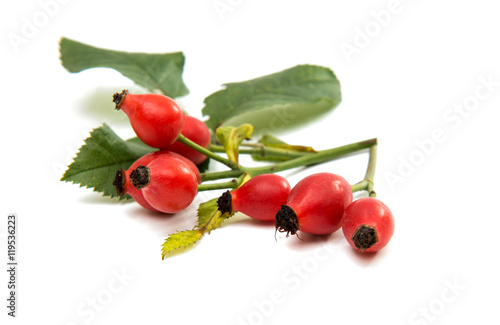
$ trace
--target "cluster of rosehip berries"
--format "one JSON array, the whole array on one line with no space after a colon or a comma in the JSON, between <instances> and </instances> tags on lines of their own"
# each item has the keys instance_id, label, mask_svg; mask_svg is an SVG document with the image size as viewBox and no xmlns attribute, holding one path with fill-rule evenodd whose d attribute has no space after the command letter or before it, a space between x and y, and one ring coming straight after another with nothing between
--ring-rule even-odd
<instances>
[{"instance_id":1,"label":"cluster of rosehip berries","mask_svg":"<svg viewBox=\"0 0 500 325\"><path fill-rule=\"evenodd\" d=\"M328 235L342 228L344 235L352 247L363 252L375 252L387 245L394 232L394 219L388 207L378 199L370 197L361 198L353 202L353 195L349 183L339 175L323 172L305 177L292 188L284 177L274 174L265 174L256 176L235 190L223 194L218 201L220 212L239 211L255 219L275 222L276 231L284 232L288 235L295 235L298 231L316 235Z\"/></svg>"},{"instance_id":2,"label":"cluster of rosehip berries","mask_svg":"<svg viewBox=\"0 0 500 325\"><path fill-rule=\"evenodd\" d=\"M331 234L341 228L350 245L361 252L375 252L386 246L394 233L394 219L388 207L377 198L367 197L353 201L353 195L350 184L341 176L326 172L311 175L304 178L292 188L284 177L274 174L264 174L255 176L235 190L225 192L217 201L219 212L224 213L240 212L255 219L275 222L276 231L283 232L288 236L301 232L319 235ZM171 99L163 95L151 94L131 94L124 91L113 96L116 107L126 113L137 136L146 144L159 150L148 154L140 158L131 165L128 170L119 170L113 183L119 195L129 194L144 208L165 213L176 213L188 207L196 196L201 179L197 165L205 160L206 156L176 141L180 134L202 147L207 148L210 143L210 132L204 123L193 117L185 116L181 108Z\"/></svg>"}]
</instances>

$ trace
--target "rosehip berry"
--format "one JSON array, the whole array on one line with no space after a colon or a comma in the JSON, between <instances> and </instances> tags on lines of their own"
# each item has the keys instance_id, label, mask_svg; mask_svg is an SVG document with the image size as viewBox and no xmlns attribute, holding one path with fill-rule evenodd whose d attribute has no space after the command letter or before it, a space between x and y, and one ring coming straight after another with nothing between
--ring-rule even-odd
<instances>
[{"instance_id":1,"label":"rosehip berry","mask_svg":"<svg viewBox=\"0 0 500 325\"><path fill-rule=\"evenodd\" d=\"M184 126L181 132L185 137L199 145L205 148L207 148L210 143L211 135L209 130L205 123L196 118L190 116L186 116ZM167 148L169 150L177 153L187 158L197 165L203 162L206 158L206 156L191 148L177 141Z\"/></svg>"},{"instance_id":2,"label":"rosehip berry","mask_svg":"<svg viewBox=\"0 0 500 325\"><path fill-rule=\"evenodd\" d=\"M201 177L198 168L188 159L176 153L165 150L161 150L149 153L139 158L131 165L127 171L123 169L117 171L113 184L116 188L117 192L120 196L127 194L131 195L137 203L143 207L152 211L158 211L156 208L152 207L144 197L142 191L135 188L130 181L130 173L140 165L147 166L152 161L161 157L172 157L177 158L183 161L188 165L195 175L198 183L201 183Z\"/></svg>"},{"instance_id":3,"label":"rosehip berry","mask_svg":"<svg viewBox=\"0 0 500 325\"><path fill-rule=\"evenodd\" d=\"M126 89L120 93L113 94L113 102L115 102L117 110L123 110L127 115L130 121L132 127L139 138L146 144L152 147L162 149L166 148L175 142L183 127L184 123L184 113L174 100L166 96L158 94L131 94Z\"/></svg>"},{"instance_id":4,"label":"rosehip berry","mask_svg":"<svg viewBox=\"0 0 500 325\"><path fill-rule=\"evenodd\" d=\"M307 233L320 235L333 233L341 227L341 221L344 211L351 202L353 198L351 188L348 182L340 176L329 173L317 173L309 176L301 180L292 188L286 204L282 206L280 210L276 215L276 230L280 232L287 232L287 238L289 234L295 235L298 230Z\"/></svg>"},{"instance_id":5,"label":"rosehip berry","mask_svg":"<svg viewBox=\"0 0 500 325\"><path fill-rule=\"evenodd\" d=\"M255 219L265 221L273 221L281 206L286 203L289 194L291 189L289 183L284 177L274 174L262 174L254 177L232 192L227 191L217 201L219 209L222 213L236 211L241 212Z\"/></svg>"},{"instance_id":6,"label":"rosehip berry","mask_svg":"<svg viewBox=\"0 0 500 325\"><path fill-rule=\"evenodd\" d=\"M150 205L145 199L141 191L137 190L133 186L130 181L130 174L137 166L133 169L131 168L126 171L123 169L117 170L113 184L116 188L118 196L122 196L128 194L140 205L145 208L152 211L159 212L159 211Z\"/></svg>"},{"instance_id":7,"label":"rosehip berry","mask_svg":"<svg viewBox=\"0 0 500 325\"><path fill-rule=\"evenodd\" d=\"M160 211L166 213L175 213L181 211L190 205L197 193L198 182L195 174L186 162L178 158L170 156L156 158L146 166L140 165L130 173L130 179L133 185L136 189L141 191L145 199L151 206Z\"/></svg>"},{"instance_id":8,"label":"rosehip berry","mask_svg":"<svg viewBox=\"0 0 500 325\"><path fill-rule=\"evenodd\" d=\"M394 232L394 220L391 210L382 202L376 198L366 197L357 200L350 204L345 211L342 221L342 227L344 235L351 246L357 250L363 252L375 252L385 247L390 240Z\"/></svg>"}]
</instances>

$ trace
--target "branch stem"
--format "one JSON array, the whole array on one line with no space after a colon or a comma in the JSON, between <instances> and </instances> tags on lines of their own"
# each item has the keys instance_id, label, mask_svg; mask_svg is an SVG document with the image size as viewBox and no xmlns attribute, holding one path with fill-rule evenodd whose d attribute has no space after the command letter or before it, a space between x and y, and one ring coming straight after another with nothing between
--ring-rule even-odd
<instances>
[{"instance_id":1,"label":"branch stem","mask_svg":"<svg viewBox=\"0 0 500 325\"><path fill-rule=\"evenodd\" d=\"M376 166L377 152L377 146L376 144L370 147L369 154L369 158L367 170L365 176L363 180L351 186L353 192L363 191L367 191L370 197L376 197L376 193L374 190L374 183L373 181L375 173Z\"/></svg>"},{"instance_id":2,"label":"branch stem","mask_svg":"<svg viewBox=\"0 0 500 325\"><path fill-rule=\"evenodd\" d=\"M283 162L261 167L247 168L242 168L242 170L246 172L251 176L268 173L273 173L304 166L308 166L329 161L375 146L377 143L377 138L367 140L346 145L330 149L319 151L315 153L302 155L302 156Z\"/></svg>"},{"instance_id":3,"label":"branch stem","mask_svg":"<svg viewBox=\"0 0 500 325\"><path fill-rule=\"evenodd\" d=\"M377 138L366 140L330 149L319 151L315 153L303 153L299 156L286 161L259 167L248 168L243 166L230 170L225 171L204 173L201 176L203 182L207 181L216 180L227 178L238 178L230 181L224 182L205 184L198 185L199 191L203 191L215 189L231 188L235 188L239 186L237 180L243 177L247 172L251 177L263 174L274 173L290 169L322 163L340 158L347 155L359 152L366 149L370 149L370 161L365 180L357 184L353 185L353 192L358 191L365 190L369 187L369 183L373 176L375 168L376 152Z\"/></svg>"},{"instance_id":4,"label":"branch stem","mask_svg":"<svg viewBox=\"0 0 500 325\"><path fill-rule=\"evenodd\" d=\"M224 189L233 189L238 188L241 184L244 178L245 174L243 173L237 178L235 178L230 181L224 182L212 183L206 184L202 184L198 185L198 192L203 191L213 190Z\"/></svg>"},{"instance_id":5,"label":"branch stem","mask_svg":"<svg viewBox=\"0 0 500 325\"><path fill-rule=\"evenodd\" d=\"M314 154L314 152L296 151L286 149L276 148L271 147L259 144L254 145L246 148L239 147L239 153L242 154L258 155L263 158L270 156L292 158L300 157L308 154ZM213 145L209 145L208 149L214 152L219 152L223 153L225 151L223 146Z\"/></svg>"},{"instance_id":6,"label":"branch stem","mask_svg":"<svg viewBox=\"0 0 500 325\"><path fill-rule=\"evenodd\" d=\"M208 157L217 161L225 165L234 170L238 170L240 166L236 163L213 152L201 146L190 140L181 134L178 135L177 141L203 154Z\"/></svg>"}]
</instances>

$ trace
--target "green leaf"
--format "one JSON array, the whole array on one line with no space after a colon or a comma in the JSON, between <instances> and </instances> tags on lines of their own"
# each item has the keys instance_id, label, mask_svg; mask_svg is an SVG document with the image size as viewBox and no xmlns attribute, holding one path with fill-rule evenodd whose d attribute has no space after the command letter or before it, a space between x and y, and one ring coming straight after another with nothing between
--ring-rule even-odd
<instances>
[{"instance_id":1,"label":"green leaf","mask_svg":"<svg viewBox=\"0 0 500 325\"><path fill-rule=\"evenodd\" d=\"M158 90L170 97L177 97L185 95L189 92L182 79L183 70L185 58L182 52L154 54L124 52L104 49L91 46L66 38L62 38L60 42L60 57L62 64L68 71L73 73L82 71L91 68L100 67L111 68L121 73L132 80L139 85L152 92Z\"/></svg>"},{"instance_id":2,"label":"green leaf","mask_svg":"<svg viewBox=\"0 0 500 325\"><path fill-rule=\"evenodd\" d=\"M109 126L103 124L102 126L95 129L91 132L89 137L85 140L85 144L80 148L76 157L65 172L60 181L70 182L93 189L98 192L102 192L104 196L108 196L113 197L117 196L115 187L112 184L117 170L122 168L126 169L136 160L140 157L152 151L148 146L139 144L137 140L124 141L113 132Z\"/></svg>"},{"instance_id":3,"label":"green leaf","mask_svg":"<svg viewBox=\"0 0 500 325\"><path fill-rule=\"evenodd\" d=\"M217 198L200 204L198 211L198 224L195 229L182 231L172 234L167 238L162 246L162 257L163 259L174 250L183 249L197 242L204 234L209 233L213 230L221 226L222 222L233 215L236 212L221 214L218 209Z\"/></svg>"},{"instance_id":4,"label":"green leaf","mask_svg":"<svg viewBox=\"0 0 500 325\"><path fill-rule=\"evenodd\" d=\"M137 151L144 151L151 152L157 150L156 148L151 147L147 145L143 142L137 137L135 137L125 140L129 148L130 148Z\"/></svg>"},{"instance_id":5,"label":"green leaf","mask_svg":"<svg viewBox=\"0 0 500 325\"><path fill-rule=\"evenodd\" d=\"M301 153L314 153L316 152L312 147L308 146L295 145L291 145L287 143L272 135L266 134L259 139L258 143L266 147L271 148L276 148L285 150L290 153L294 152ZM260 153L256 153L251 155L252 159L256 161L275 161L273 162L286 161L294 158L293 157L279 156L265 153L265 149Z\"/></svg>"},{"instance_id":6,"label":"green leaf","mask_svg":"<svg viewBox=\"0 0 500 325\"><path fill-rule=\"evenodd\" d=\"M316 152L313 148L309 146L295 145L291 145L287 143L272 135L267 134L263 136L259 139L258 143L263 144L264 146L276 148L285 149L301 152Z\"/></svg>"},{"instance_id":7,"label":"green leaf","mask_svg":"<svg viewBox=\"0 0 500 325\"><path fill-rule=\"evenodd\" d=\"M238 163L239 153L239 146L244 139L250 139L251 135L253 131L253 126L250 124L244 124L237 127L229 126L220 127L216 129L216 135L219 140L223 145L226 153L229 159L234 162Z\"/></svg>"},{"instance_id":8,"label":"green leaf","mask_svg":"<svg viewBox=\"0 0 500 325\"><path fill-rule=\"evenodd\" d=\"M200 204L197 213L198 219L198 223L196 227L204 233L208 226L219 213L220 216L220 212L218 210L217 198L216 198Z\"/></svg>"},{"instance_id":9,"label":"green leaf","mask_svg":"<svg viewBox=\"0 0 500 325\"><path fill-rule=\"evenodd\" d=\"M209 222L210 218L218 211L217 198L204 202L199 205L197 213L198 217L198 223L197 228L201 228Z\"/></svg>"},{"instance_id":10,"label":"green leaf","mask_svg":"<svg viewBox=\"0 0 500 325\"><path fill-rule=\"evenodd\" d=\"M187 230L178 232L171 235L166 239L162 246L162 260L169 254L173 252L172 251L185 248L193 244L198 241L202 237L203 233L197 230Z\"/></svg>"},{"instance_id":11,"label":"green leaf","mask_svg":"<svg viewBox=\"0 0 500 325\"><path fill-rule=\"evenodd\" d=\"M218 198L216 198L209 201L203 203L199 205L198 212L198 224L195 228L201 231L210 233L213 230L221 226L222 222L228 218L234 215L235 212L221 214L221 212L219 211L217 202Z\"/></svg>"},{"instance_id":12,"label":"green leaf","mask_svg":"<svg viewBox=\"0 0 500 325\"><path fill-rule=\"evenodd\" d=\"M225 88L205 98L205 105L202 112L210 117L205 123L214 130L221 125L240 125L244 123L251 123L257 132L277 133L297 126L313 119L336 107L341 101L340 84L334 73L328 68L310 65L300 65L283 71L243 82L225 84Z\"/></svg>"}]
</instances>

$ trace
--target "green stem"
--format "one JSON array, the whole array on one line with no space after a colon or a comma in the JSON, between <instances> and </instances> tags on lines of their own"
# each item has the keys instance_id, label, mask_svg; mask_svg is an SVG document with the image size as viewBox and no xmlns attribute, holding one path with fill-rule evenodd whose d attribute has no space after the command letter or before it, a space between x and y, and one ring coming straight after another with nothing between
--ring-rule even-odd
<instances>
[{"instance_id":1,"label":"green stem","mask_svg":"<svg viewBox=\"0 0 500 325\"><path fill-rule=\"evenodd\" d=\"M262 174L273 173L303 166L307 166L333 160L346 155L350 154L369 148L373 148L377 143L377 138L367 140L346 145L330 149L319 151L315 153L305 154L287 161L260 167L248 168L240 166L239 169L217 172L202 173L201 175L202 182L207 181L228 178L240 177L246 173L253 177L254 176ZM230 182L207 184L200 185L201 190L218 189L224 188L223 186L227 186L226 188L234 188L234 184L231 180ZM356 191L364 190L366 186L358 188Z\"/></svg>"},{"instance_id":2,"label":"green stem","mask_svg":"<svg viewBox=\"0 0 500 325\"><path fill-rule=\"evenodd\" d=\"M240 186L244 178L245 174L244 173L240 175L239 176L239 177L227 182L223 182L206 184L202 184L198 185L198 192L203 191L214 190L221 189L236 188Z\"/></svg>"},{"instance_id":3,"label":"green stem","mask_svg":"<svg viewBox=\"0 0 500 325\"><path fill-rule=\"evenodd\" d=\"M366 190L366 189L368 185L368 181L364 180L352 185L351 184L351 189L353 193Z\"/></svg>"},{"instance_id":4,"label":"green stem","mask_svg":"<svg viewBox=\"0 0 500 325\"><path fill-rule=\"evenodd\" d=\"M240 170L228 170L230 171L215 172L203 173L201 174L201 178L202 182L213 180L217 180L219 179L237 177L244 173Z\"/></svg>"},{"instance_id":5,"label":"green stem","mask_svg":"<svg viewBox=\"0 0 500 325\"><path fill-rule=\"evenodd\" d=\"M190 140L181 134L178 135L177 141L191 148L192 149L197 151L212 159L213 159L225 165L234 170L235 170L239 169L239 165L236 163L230 160L220 156L209 150L201 146Z\"/></svg>"},{"instance_id":6,"label":"green stem","mask_svg":"<svg viewBox=\"0 0 500 325\"><path fill-rule=\"evenodd\" d=\"M247 168L240 168L251 176L268 173L273 173L303 166L307 166L333 160L346 155L362 150L373 147L377 144L377 138L354 143L330 149L319 151L315 153L305 155L283 162L261 167Z\"/></svg>"},{"instance_id":7,"label":"green stem","mask_svg":"<svg viewBox=\"0 0 500 325\"><path fill-rule=\"evenodd\" d=\"M375 173L376 166L377 152L377 146L376 144L370 147L369 154L369 158L367 170L365 176L363 180L351 186L353 192L363 191L367 191L370 197L376 197L376 193L374 190L374 183L373 181Z\"/></svg>"},{"instance_id":8,"label":"green stem","mask_svg":"<svg viewBox=\"0 0 500 325\"><path fill-rule=\"evenodd\" d=\"M235 188L237 187L236 178L232 180L227 182L223 182L206 184L202 184L198 185L198 192L204 191L222 189Z\"/></svg>"},{"instance_id":9,"label":"green stem","mask_svg":"<svg viewBox=\"0 0 500 325\"><path fill-rule=\"evenodd\" d=\"M369 157L369 161L366 174L365 175L365 179L366 179L368 183L367 190L370 197L376 197L376 193L374 190L374 178L376 166L377 154L377 146L374 146L370 148Z\"/></svg>"},{"instance_id":10,"label":"green stem","mask_svg":"<svg viewBox=\"0 0 500 325\"><path fill-rule=\"evenodd\" d=\"M306 154L315 154L312 152L303 152L277 148L270 147L259 144L255 144L249 148L245 148L239 147L239 154L245 154L258 155L263 158L268 156L272 156L293 158L300 157ZM208 149L214 152L225 152L224 147L216 145L210 145ZM246 145L249 146L249 144Z\"/></svg>"}]
</instances>

